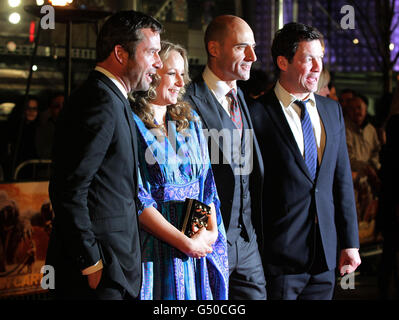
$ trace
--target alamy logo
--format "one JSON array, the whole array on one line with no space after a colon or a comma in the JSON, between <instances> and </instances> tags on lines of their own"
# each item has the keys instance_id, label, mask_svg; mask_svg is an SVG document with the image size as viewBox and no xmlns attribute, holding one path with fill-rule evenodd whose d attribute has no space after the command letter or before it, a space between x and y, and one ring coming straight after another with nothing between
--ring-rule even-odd
<instances>
[{"instance_id":1,"label":"alamy logo","mask_svg":"<svg viewBox=\"0 0 399 320\"><path fill-rule=\"evenodd\" d=\"M167 140L161 131L157 129L150 129L146 134L146 139L151 142L145 151L145 159L148 165L153 165L156 163L174 165L181 162L195 164L207 165L210 160L211 164L232 164L234 175L250 175L253 169L254 135L253 129L243 129L243 138L241 138L240 130L236 129L231 130L227 129L202 129L203 136L205 140L199 142L209 147L209 157L206 149L202 150L202 157L190 156L186 155L191 149L191 139L197 139L197 133L192 129L186 129L182 135L185 137L176 139L173 133L176 127L175 121L168 121L168 131L170 135ZM179 141L178 145L175 141Z\"/></svg>"},{"instance_id":2,"label":"alamy logo","mask_svg":"<svg viewBox=\"0 0 399 320\"><path fill-rule=\"evenodd\" d=\"M44 289L55 289L55 271L53 266L49 265L43 265L40 271L43 275L42 279L41 280L41 287Z\"/></svg>"},{"instance_id":3,"label":"alamy logo","mask_svg":"<svg viewBox=\"0 0 399 320\"><path fill-rule=\"evenodd\" d=\"M345 30L348 29L355 29L355 11L353 6L349 5L345 5L341 8L340 12L341 14L345 14L341 19L340 24L341 28Z\"/></svg>"},{"instance_id":4,"label":"alamy logo","mask_svg":"<svg viewBox=\"0 0 399 320\"><path fill-rule=\"evenodd\" d=\"M355 289L355 272L351 272L351 273L345 275L341 277L340 285L343 290L346 290L351 289L351 290Z\"/></svg>"},{"instance_id":5,"label":"alamy logo","mask_svg":"<svg viewBox=\"0 0 399 320\"><path fill-rule=\"evenodd\" d=\"M40 13L45 15L41 18L40 22L40 25L42 29L55 29L55 11L53 6L49 5L45 5L41 7Z\"/></svg>"}]
</instances>

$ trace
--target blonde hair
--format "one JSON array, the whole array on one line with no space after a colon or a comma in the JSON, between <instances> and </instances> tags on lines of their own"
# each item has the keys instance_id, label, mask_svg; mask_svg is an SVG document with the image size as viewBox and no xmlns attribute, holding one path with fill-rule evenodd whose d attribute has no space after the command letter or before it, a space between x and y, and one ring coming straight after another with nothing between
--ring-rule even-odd
<instances>
[{"instance_id":1,"label":"blonde hair","mask_svg":"<svg viewBox=\"0 0 399 320\"><path fill-rule=\"evenodd\" d=\"M320 92L321 89L329 85L331 79L330 75L329 70L323 67L322 71L320 74L319 80L318 83L317 93Z\"/></svg>"},{"instance_id":2,"label":"blonde hair","mask_svg":"<svg viewBox=\"0 0 399 320\"><path fill-rule=\"evenodd\" d=\"M167 105L167 111L171 119L176 122L176 127L177 131L185 130L189 125L189 121L194 120L191 110L191 106L186 102L182 100L185 92L185 86L190 82L188 66L187 52L182 46L166 41L161 41L161 48L159 55L162 61L165 61L169 56L172 51L178 52L182 57L184 61L184 74L183 78L184 82L184 87L180 90L177 103L172 105ZM151 103L156 99L156 89L159 85L161 80L159 75L155 74L152 82L148 91L140 91L132 93L130 97L132 109L140 118L148 129L163 127L163 124L156 124L154 120L154 114L151 107Z\"/></svg>"}]
</instances>

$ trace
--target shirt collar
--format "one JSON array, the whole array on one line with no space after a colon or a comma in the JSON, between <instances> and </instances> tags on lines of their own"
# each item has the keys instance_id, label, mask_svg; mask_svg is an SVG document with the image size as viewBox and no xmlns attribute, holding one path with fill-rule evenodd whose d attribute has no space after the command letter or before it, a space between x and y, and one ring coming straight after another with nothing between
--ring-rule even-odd
<instances>
[{"instance_id":1,"label":"shirt collar","mask_svg":"<svg viewBox=\"0 0 399 320\"><path fill-rule=\"evenodd\" d=\"M278 99L284 108L287 108L291 106L293 102L297 100L301 100L294 95L285 90L278 80L277 82L274 91ZM313 107L317 106L316 105L315 97L313 92L311 92L308 96L306 100L308 100L309 104L308 105Z\"/></svg>"},{"instance_id":2,"label":"shirt collar","mask_svg":"<svg viewBox=\"0 0 399 320\"><path fill-rule=\"evenodd\" d=\"M96 65L95 70L102 73L110 79L120 90L125 97L128 98L128 94L125 88L119 80L109 71L99 66L97 66Z\"/></svg>"},{"instance_id":3,"label":"shirt collar","mask_svg":"<svg viewBox=\"0 0 399 320\"><path fill-rule=\"evenodd\" d=\"M207 65L204 70L202 75L205 82L208 87L214 94L218 101L219 100L225 98L226 94L231 90L230 86L228 86L226 82L219 79L212 71ZM237 93L237 88L236 83L234 87Z\"/></svg>"}]
</instances>

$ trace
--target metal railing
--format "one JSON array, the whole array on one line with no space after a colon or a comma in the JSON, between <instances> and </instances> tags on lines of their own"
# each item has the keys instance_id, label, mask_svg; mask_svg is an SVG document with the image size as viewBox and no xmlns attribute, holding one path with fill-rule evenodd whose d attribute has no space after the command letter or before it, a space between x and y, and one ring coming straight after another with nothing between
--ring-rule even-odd
<instances>
[{"instance_id":1,"label":"metal railing","mask_svg":"<svg viewBox=\"0 0 399 320\"><path fill-rule=\"evenodd\" d=\"M50 175L50 169L52 161L48 159L31 159L23 162L18 165L15 170L13 178L14 180L18 180L18 176L22 169L28 166L33 166L33 170L32 177L30 178L34 179L37 178L37 166L40 165L45 165L46 167L47 177L51 176Z\"/></svg>"}]
</instances>

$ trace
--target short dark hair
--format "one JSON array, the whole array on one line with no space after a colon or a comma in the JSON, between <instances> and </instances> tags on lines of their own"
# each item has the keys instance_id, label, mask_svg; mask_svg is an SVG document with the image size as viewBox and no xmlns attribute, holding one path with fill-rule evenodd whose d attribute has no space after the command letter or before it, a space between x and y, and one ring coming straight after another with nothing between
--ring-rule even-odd
<instances>
[{"instance_id":1,"label":"short dark hair","mask_svg":"<svg viewBox=\"0 0 399 320\"><path fill-rule=\"evenodd\" d=\"M141 29L146 28L151 28L154 32L162 32L162 24L150 16L140 12L130 10L128 11L121 11L114 14L105 22L100 31L97 39L96 48L96 61L99 62L106 60L116 45L120 45L129 53L129 57L134 56L136 46L142 38Z\"/></svg>"},{"instance_id":2,"label":"short dark hair","mask_svg":"<svg viewBox=\"0 0 399 320\"><path fill-rule=\"evenodd\" d=\"M298 48L300 42L307 41L319 40L324 48L324 44L323 35L314 27L310 26L300 23L292 22L284 25L284 27L276 32L271 48L273 61L277 71L279 71L279 68L277 64L277 56L284 56L290 64Z\"/></svg>"}]
</instances>

